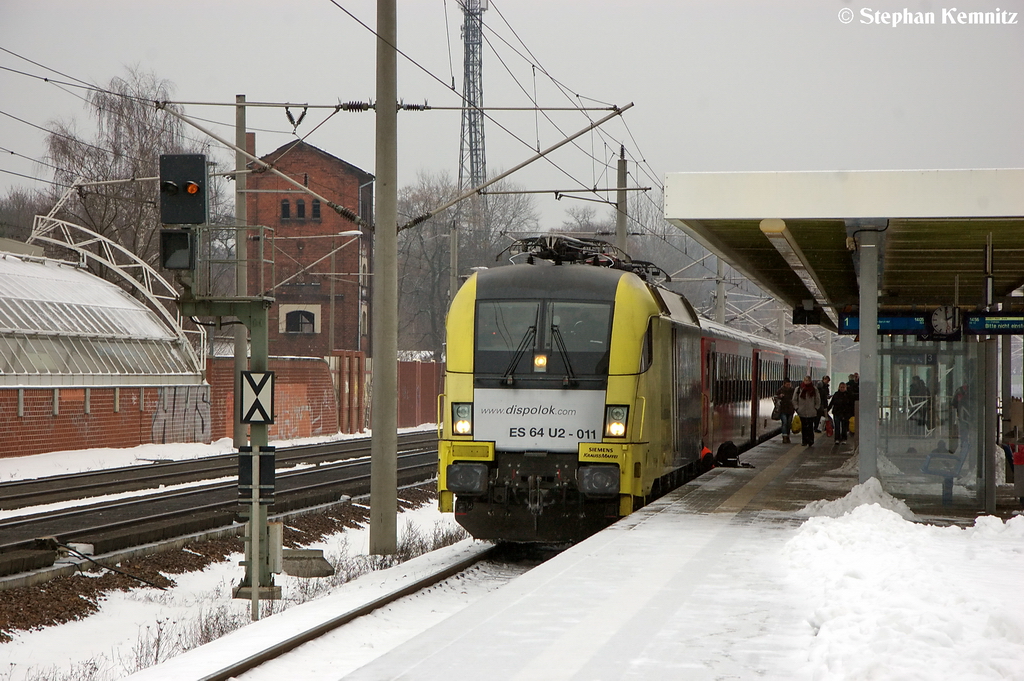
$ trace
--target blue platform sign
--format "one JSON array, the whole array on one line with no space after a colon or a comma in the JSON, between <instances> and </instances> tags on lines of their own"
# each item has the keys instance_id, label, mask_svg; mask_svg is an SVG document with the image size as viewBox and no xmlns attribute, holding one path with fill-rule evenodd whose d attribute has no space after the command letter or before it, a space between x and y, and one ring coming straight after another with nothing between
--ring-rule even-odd
<instances>
[{"instance_id":1,"label":"blue platform sign","mask_svg":"<svg viewBox=\"0 0 1024 681\"><path fill-rule=\"evenodd\" d=\"M882 334L898 334L917 335L924 334L928 332L924 315L907 315L903 316L878 316L877 333ZM845 315L840 315L839 334L854 335L860 333L859 316Z\"/></svg>"},{"instance_id":2,"label":"blue platform sign","mask_svg":"<svg viewBox=\"0 0 1024 681\"><path fill-rule=\"evenodd\" d=\"M968 334L985 335L1009 335L1024 334L1024 316L993 313L967 313L966 318L966 330Z\"/></svg>"}]
</instances>

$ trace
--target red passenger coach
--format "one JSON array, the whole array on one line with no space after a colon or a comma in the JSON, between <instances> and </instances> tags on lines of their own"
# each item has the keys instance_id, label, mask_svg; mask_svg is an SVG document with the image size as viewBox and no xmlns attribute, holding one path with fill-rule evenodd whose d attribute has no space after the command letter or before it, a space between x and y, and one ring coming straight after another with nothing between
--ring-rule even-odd
<instances>
[{"instance_id":1,"label":"red passenger coach","mask_svg":"<svg viewBox=\"0 0 1024 681\"><path fill-rule=\"evenodd\" d=\"M807 374L816 380L823 376L826 366L825 358L817 352L749 335L707 320L701 320L702 391L702 439L706 449L717 456L728 458L778 433L779 423L770 419L773 406L772 398L787 378L797 383Z\"/></svg>"}]
</instances>

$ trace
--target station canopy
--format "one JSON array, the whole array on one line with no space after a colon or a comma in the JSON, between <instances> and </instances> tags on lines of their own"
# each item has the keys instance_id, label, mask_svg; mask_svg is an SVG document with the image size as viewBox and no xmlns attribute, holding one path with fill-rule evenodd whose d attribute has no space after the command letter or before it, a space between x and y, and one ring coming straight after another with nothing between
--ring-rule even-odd
<instances>
[{"instance_id":1,"label":"station canopy","mask_svg":"<svg viewBox=\"0 0 1024 681\"><path fill-rule=\"evenodd\" d=\"M117 286L76 267L54 261L0 253L0 386L25 387L164 385L198 384L202 382L201 368L186 340L168 328L155 313Z\"/></svg>"},{"instance_id":2,"label":"station canopy","mask_svg":"<svg viewBox=\"0 0 1024 681\"><path fill-rule=\"evenodd\" d=\"M878 309L921 310L948 305L971 309L984 306L989 276L995 304L1024 285L1024 169L981 169L977 170L908 170L890 171L669 173L666 178L665 217L782 303L797 309L808 302L823 310L822 325L836 331L837 315L858 305L860 295L858 236L865 229L879 232Z\"/></svg>"}]
</instances>

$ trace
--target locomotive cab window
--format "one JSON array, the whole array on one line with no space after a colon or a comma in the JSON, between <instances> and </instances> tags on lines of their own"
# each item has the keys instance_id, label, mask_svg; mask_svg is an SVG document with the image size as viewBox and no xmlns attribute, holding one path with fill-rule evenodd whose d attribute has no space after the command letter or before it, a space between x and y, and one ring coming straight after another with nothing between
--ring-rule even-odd
<instances>
[{"instance_id":1,"label":"locomotive cab window","mask_svg":"<svg viewBox=\"0 0 1024 681\"><path fill-rule=\"evenodd\" d=\"M477 305L475 359L477 373L501 375L510 370L512 374L540 378L544 375L560 378L570 372L576 376L596 375L607 372L611 329L611 307L609 303L571 301L480 301ZM535 362L538 356L544 359L543 367Z\"/></svg>"},{"instance_id":2,"label":"locomotive cab window","mask_svg":"<svg viewBox=\"0 0 1024 681\"><path fill-rule=\"evenodd\" d=\"M548 322L545 326L546 332L542 338L545 348L550 350L551 363L549 371L565 374L567 363L575 375L590 375L606 373L608 369L608 350L610 345L611 309L607 303L569 302L550 302L546 309Z\"/></svg>"},{"instance_id":3,"label":"locomotive cab window","mask_svg":"<svg viewBox=\"0 0 1024 681\"><path fill-rule=\"evenodd\" d=\"M639 370L642 374L649 369L653 361L653 321L649 321L647 329L644 338L641 353L640 366Z\"/></svg>"},{"instance_id":4,"label":"locomotive cab window","mask_svg":"<svg viewBox=\"0 0 1024 681\"><path fill-rule=\"evenodd\" d=\"M526 345L513 371L530 371L540 306L537 301L481 301L478 305L476 315L475 365L477 374L503 374L510 365L520 347Z\"/></svg>"}]
</instances>

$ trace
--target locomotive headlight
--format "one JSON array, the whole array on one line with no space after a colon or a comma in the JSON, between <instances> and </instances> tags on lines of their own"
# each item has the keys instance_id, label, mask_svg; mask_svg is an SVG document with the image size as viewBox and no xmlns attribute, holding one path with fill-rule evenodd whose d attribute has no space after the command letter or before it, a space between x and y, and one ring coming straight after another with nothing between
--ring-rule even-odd
<instances>
[{"instance_id":1,"label":"locomotive headlight","mask_svg":"<svg viewBox=\"0 0 1024 681\"><path fill-rule=\"evenodd\" d=\"M548 359L546 354L535 354L534 359L534 372L546 372L547 368L547 361Z\"/></svg>"},{"instance_id":2,"label":"locomotive headlight","mask_svg":"<svg viewBox=\"0 0 1024 681\"><path fill-rule=\"evenodd\" d=\"M625 437L628 418L629 407L625 405L609 405L606 409L605 428L604 437L614 437L618 438Z\"/></svg>"},{"instance_id":3,"label":"locomotive headlight","mask_svg":"<svg viewBox=\"0 0 1024 681\"><path fill-rule=\"evenodd\" d=\"M473 407L472 403L452 403L452 424L453 433L457 435L472 435L473 431Z\"/></svg>"}]
</instances>

